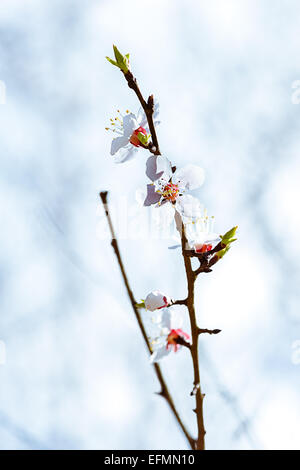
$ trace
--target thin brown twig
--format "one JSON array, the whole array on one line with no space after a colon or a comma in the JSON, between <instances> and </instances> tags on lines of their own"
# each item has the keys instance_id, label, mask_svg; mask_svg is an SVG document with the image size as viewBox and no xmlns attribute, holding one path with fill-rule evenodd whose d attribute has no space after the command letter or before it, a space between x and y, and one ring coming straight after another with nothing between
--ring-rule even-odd
<instances>
[{"instance_id":1,"label":"thin brown twig","mask_svg":"<svg viewBox=\"0 0 300 470\"><path fill-rule=\"evenodd\" d=\"M196 253L195 250L185 249L184 252L184 256L191 258L196 257L200 264L199 268L195 269L194 272L195 277L202 273L208 273L212 272L212 268L220 259L218 253L225 248L226 248L226 244L221 241L211 250L207 252L203 253Z\"/></svg>"},{"instance_id":2,"label":"thin brown twig","mask_svg":"<svg viewBox=\"0 0 300 470\"><path fill-rule=\"evenodd\" d=\"M107 202L108 191L100 192L100 197L105 211L111 235L111 244L114 250L120 269L122 276L132 308L145 343L150 354L152 353L151 348L139 311L137 307L137 303L134 297L125 269L121 256L119 248ZM164 398L168 404L177 422L189 443L191 449L195 449L195 441L187 430L180 417L163 376L160 366L156 362L153 365L156 375L161 387L161 391L157 393Z\"/></svg>"},{"instance_id":3,"label":"thin brown twig","mask_svg":"<svg viewBox=\"0 0 300 470\"><path fill-rule=\"evenodd\" d=\"M195 395L196 405L195 411L197 418L198 435L196 441L196 450L205 450L205 435L206 433L204 425L203 408L203 400L204 396L201 391L199 366L198 351L199 330L197 323L194 302L194 290L196 277L191 264L191 258L185 255L185 251L187 243L184 227L181 217L178 212L176 212L175 219L178 232L181 234L182 249L182 253L184 260L187 282L188 293L187 300L187 306L189 313L191 327L192 343L190 349L193 363L194 375L194 386L192 395Z\"/></svg>"},{"instance_id":4,"label":"thin brown twig","mask_svg":"<svg viewBox=\"0 0 300 470\"><path fill-rule=\"evenodd\" d=\"M182 299L184 300L179 300L173 301L172 300L171 305L183 305L187 306L187 299Z\"/></svg>"},{"instance_id":5,"label":"thin brown twig","mask_svg":"<svg viewBox=\"0 0 300 470\"><path fill-rule=\"evenodd\" d=\"M148 147L149 151L155 155L160 155L160 151L156 131L153 120L154 106L154 99L153 95L150 95L147 102L145 101L138 85L136 79L130 71L126 72L128 73L123 73L129 87L134 90L146 115L152 140L152 147L151 145Z\"/></svg>"},{"instance_id":6,"label":"thin brown twig","mask_svg":"<svg viewBox=\"0 0 300 470\"><path fill-rule=\"evenodd\" d=\"M208 273L212 272L212 269L206 265L205 267L205 265L201 265L199 268L194 271L195 278L196 277L201 273Z\"/></svg>"},{"instance_id":7,"label":"thin brown twig","mask_svg":"<svg viewBox=\"0 0 300 470\"><path fill-rule=\"evenodd\" d=\"M198 328L198 334L201 335L199 334L204 334L215 335L221 333L221 330L220 329L216 329L210 330L212 329L206 329Z\"/></svg>"}]
</instances>

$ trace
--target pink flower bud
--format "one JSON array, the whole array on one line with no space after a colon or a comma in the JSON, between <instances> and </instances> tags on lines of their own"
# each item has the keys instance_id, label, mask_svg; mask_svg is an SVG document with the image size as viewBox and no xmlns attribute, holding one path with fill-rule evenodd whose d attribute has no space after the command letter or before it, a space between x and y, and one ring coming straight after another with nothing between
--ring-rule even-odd
<instances>
[{"instance_id":1,"label":"pink flower bud","mask_svg":"<svg viewBox=\"0 0 300 470\"><path fill-rule=\"evenodd\" d=\"M152 292L148 294L145 300L145 306L147 310L153 311L167 307L171 304L171 299L162 293L158 291L152 291Z\"/></svg>"},{"instance_id":2,"label":"pink flower bud","mask_svg":"<svg viewBox=\"0 0 300 470\"><path fill-rule=\"evenodd\" d=\"M138 147L142 144L141 143L138 137L138 134L141 133L146 136L147 134L146 130L142 127L140 125L140 127L136 129L133 133L130 138L130 143L136 147Z\"/></svg>"}]
</instances>

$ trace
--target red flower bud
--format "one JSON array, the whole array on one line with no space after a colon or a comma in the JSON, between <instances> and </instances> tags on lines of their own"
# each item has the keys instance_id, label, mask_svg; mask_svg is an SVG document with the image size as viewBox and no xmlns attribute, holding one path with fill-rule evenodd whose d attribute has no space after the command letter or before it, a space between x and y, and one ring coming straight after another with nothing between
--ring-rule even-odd
<instances>
[{"instance_id":1,"label":"red flower bud","mask_svg":"<svg viewBox=\"0 0 300 470\"><path fill-rule=\"evenodd\" d=\"M144 135L148 135L147 134L146 130L142 127L140 125L140 127L136 129L133 133L130 138L130 143L136 147L138 147L142 144L141 143L138 137L138 134L141 133Z\"/></svg>"}]
</instances>

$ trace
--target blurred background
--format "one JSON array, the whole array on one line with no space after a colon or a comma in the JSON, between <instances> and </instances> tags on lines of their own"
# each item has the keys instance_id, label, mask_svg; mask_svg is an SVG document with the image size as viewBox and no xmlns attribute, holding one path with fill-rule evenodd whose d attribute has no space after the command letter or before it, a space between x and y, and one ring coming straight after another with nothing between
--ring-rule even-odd
<instances>
[{"instance_id":1,"label":"blurred background","mask_svg":"<svg viewBox=\"0 0 300 470\"><path fill-rule=\"evenodd\" d=\"M145 153L139 152L135 160L116 166L109 155L111 136L103 130L118 109L136 112L139 104L117 70L105 60L115 42L124 53L131 52L131 66L145 95L152 93L161 101L161 124L157 132L162 152L179 167L187 163L201 164L206 170L206 182L197 194L216 220L214 229L221 233L239 224L238 242L214 270L197 281L196 300L199 326L222 329L221 335L201 338L200 362L205 404L205 417L208 449L300 449L299 421L300 417L299 382L300 371L299 290L299 156L300 106L299 34L300 8L299 1L261 0L153 0L149 5L135 0L51 0L0 0L0 77L6 89L5 103L0 104L1 206L0 256L1 260L0 334L2 357L0 368L0 449L187 449L187 445L165 402L154 393L160 390L136 325L107 235L104 217L98 198L99 190L109 190L112 208L127 200L130 208L126 219L135 227L130 236L119 233L122 252L134 293L138 300L157 287L176 299L185 296L185 276L180 252L167 250L171 240L137 234L139 211L134 203L136 190L145 186ZM182 418L193 434L196 430L191 392L192 370L187 350L169 357L162 365Z\"/></svg>"}]
</instances>

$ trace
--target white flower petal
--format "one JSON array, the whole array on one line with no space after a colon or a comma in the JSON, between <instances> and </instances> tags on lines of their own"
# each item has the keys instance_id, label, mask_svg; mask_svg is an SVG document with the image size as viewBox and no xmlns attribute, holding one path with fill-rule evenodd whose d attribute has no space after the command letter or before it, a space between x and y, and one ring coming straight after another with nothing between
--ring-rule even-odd
<instances>
[{"instance_id":1,"label":"white flower petal","mask_svg":"<svg viewBox=\"0 0 300 470\"><path fill-rule=\"evenodd\" d=\"M169 331L171 328L171 320L172 308L166 308L162 310L162 314L160 326L162 329L165 328Z\"/></svg>"},{"instance_id":2,"label":"white flower petal","mask_svg":"<svg viewBox=\"0 0 300 470\"><path fill-rule=\"evenodd\" d=\"M151 156L147 159L146 166L146 174L148 178L152 181L154 181L160 177L161 175L162 174L157 174L156 167L156 156Z\"/></svg>"},{"instance_id":3,"label":"white flower petal","mask_svg":"<svg viewBox=\"0 0 300 470\"><path fill-rule=\"evenodd\" d=\"M167 180L169 180L172 174L172 170L170 161L166 158L162 156L154 156L154 155L149 157L146 163L146 174L150 180L155 181L162 177L166 179Z\"/></svg>"},{"instance_id":4,"label":"white flower petal","mask_svg":"<svg viewBox=\"0 0 300 470\"><path fill-rule=\"evenodd\" d=\"M170 308L164 308L162 311L161 323L160 325L162 329L166 329L169 331L173 329L177 329L181 327L183 322L180 312L173 307L168 307Z\"/></svg>"},{"instance_id":5,"label":"white flower petal","mask_svg":"<svg viewBox=\"0 0 300 470\"><path fill-rule=\"evenodd\" d=\"M188 239L189 240L194 240L198 238L202 238L204 234L208 235L209 232L205 223L197 222L199 221L190 220L186 219L185 222L185 232Z\"/></svg>"},{"instance_id":6,"label":"white flower petal","mask_svg":"<svg viewBox=\"0 0 300 470\"><path fill-rule=\"evenodd\" d=\"M128 138L130 138L133 132L139 127L136 117L133 113L129 113L131 114L126 114L123 119L123 126L124 136Z\"/></svg>"},{"instance_id":7,"label":"white flower petal","mask_svg":"<svg viewBox=\"0 0 300 470\"><path fill-rule=\"evenodd\" d=\"M184 186L186 190L192 190L196 189L202 185L204 181L205 174L203 169L199 166L190 164L180 169L176 170L175 175L174 173L173 181L177 183L181 182L180 186Z\"/></svg>"},{"instance_id":8,"label":"white flower petal","mask_svg":"<svg viewBox=\"0 0 300 470\"><path fill-rule=\"evenodd\" d=\"M185 218L193 218L200 217L202 212L202 206L199 200L193 196L185 194L177 198L176 205L176 210Z\"/></svg>"},{"instance_id":9,"label":"white flower petal","mask_svg":"<svg viewBox=\"0 0 300 470\"><path fill-rule=\"evenodd\" d=\"M170 321L170 329L177 329L182 327L183 322L182 313L174 308L172 310L171 308ZM170 308L169 309L170 311Z\"/></svg>"},{"instance_id":10,"label":"white flower petal","mask_svg":"<svg viewBox=\"0 0 300 470\"><path fill-rule=\"evenodd\" d=\"M148 123L147 118L144 111L142 107L140 107L140 108L137 115L137 119L138 125L147 129L148 127ZM155 127L161 122L157 120L157 119L159 115L159 103L155 98L154 103L154 107L153 120Z\"/></svg>"},{"instance_id":11,"label":"white flower petal","mask_svg":"<svg viewBox=\"0 0 300 470\"><path fill-rule=\"evenodd\" d=\"M148 124L148 120L146 115L145 112L141 106L136 117L136 119L138 124L138 128L140 126L146 129L147 133L150 134L150 132ZM153 121L154 127L158 126L161 122L157 119L159 115L159 104L157 100L154 100L154 106Z\"/></svg>"},{"instance_id":12,"label":"white flower petal","mask_svg":"<svg viewBox=\"0 0 300 470\"><path fill-rule=\"evenodd\" d=\"M161 155L160 155L156 157L156 172L158 173L162 173L162 177L168 180L171 178L172 174L172 166L170 161L165 157Z\"/></svg>"},{"instance_id":13,"label":"white flower petal","mask_svg":"<svg viewBox=\"0 0 300 470\"><path fill-rule=\"evenodd\" d=\"M158 101L158 100L155 99L154 102L154 109L153 118L155 121L158 117L160 112L160 105Z\"/></svg>"},{"instance_id":14,"label":"white flower petal","mask_svg":"<svg viewBox=\"0 0 300 470\"><path fill-rule=\"evenodd\" d=\"M110 150L111 155L115 155L121 148L125 147L128 143L128 138L124 136L120 136L113 139L111 145L111 152Z\"/></svg>"},{"instance_id":15,"label":"white flower petal","mask_svg":"<svg viewBox=\"0 0 300 470\"><path fill-rule=\"evenodd\" d=\"M147 118L145 113L142 107L140 107L138 112L136 120L137 120L138 126L138 127L140 126L144 128L147 126Z\"/></svg>"},{"instance_id":16,"label":"white flower petal","mask_svg":"<svg viewBox=\"0 0 300 470\"><path fill-rule=\"evenodd\" d=\"M121 148L114 156L114 162L117 163L122 163L126 162L130 160L134 157L135 153L138 152L138 148L130 144L125 147Z\"/></svg>"},{"instance_id":17,"label":"white flower petal","mask_svg":"<svg viewBox=\"0 0 300 470\"><path fill-rule=\"evenodd\" d=\"M164 345L162 346L151 354L150 359L150 363L156 363L168 356L171 352L172 350L171 348L167 349L166 345Z\"/></svg>"},{"instance_id":18,"label":"white flower petal","mask_svg":"<svg viewBox=\"0 0 300 470\"><path fill-rule=\"evenodd\" d=\"M160 309L167 306L171 301L169 297L157 290L150 292L147 296L145 300L145 305L146 309L152 311L152 312L158 309Z\"/></svg>"},{"instance_id":19,"label":"white flower petal","mask_svg":"<svg viewBox=\"0 0 300 470\"><path fill-rule=\"evenodd\" d=\"M194 239L189 239L189 246L193 249L197 247L199 248L205 244L205 245L210 244L214 246L222 239L216 234L211 234L204 232L201 233L198 233Z\"/></svg>"},{"instance_id":20,"label":"white flower petal","mask_svg":"<svg viewBox=\"0 0 300 470\"><path fill-rule=\"evenodd\" d=\"M207 234L203 234L204 242L211 242L211 243L215 242L219 242L221 239L220 235L215 233L205 233ZM200 237L201 239L201 235L199 233L197 236L197 241Z\"/></svg>"},{"instance_id":21,"label":"white flower petal","mask_svg":"<svg viewBox=\"0 0 300 470\"><path fill-rule=\"evenodd\" d=\"M144 206L150 206L156 204L160 201L161 197L155 190L155 188L152 184L148 184L150 185L147 185L147 193L146 197L144 201Z\"/></svg>"}]
</instances>

